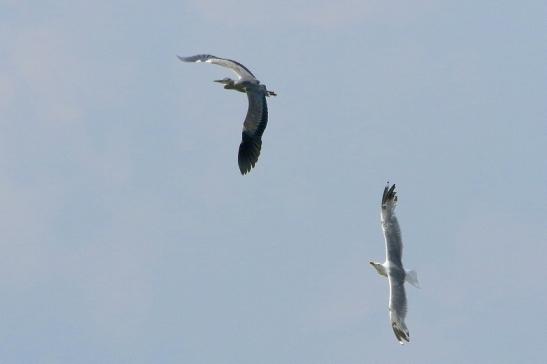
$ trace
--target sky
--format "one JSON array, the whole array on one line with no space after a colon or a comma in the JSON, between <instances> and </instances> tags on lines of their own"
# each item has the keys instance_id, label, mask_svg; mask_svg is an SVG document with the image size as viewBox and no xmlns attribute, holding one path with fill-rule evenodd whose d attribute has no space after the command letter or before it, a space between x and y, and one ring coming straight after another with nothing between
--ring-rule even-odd
<instances>
[{"instance_id":1,"label":"sky","mask_svg":"<svg viewBox=\"0 0 547 364\"><path fill-rule=\"evenodd\" d=\"M0 0L0 352L0 363L487 363L542 362L547 354L547 264L547 128L546 3L542 1L363 0L317 1L197 0L152 2L134 1L50 1ZM387 283L367 262L383 261L385 252L379 214L381 196L387 180L398 185L399 201L397 212L403 235L405 268L417 270L422 289L407 288L411 344L399 346L389 324ZM236 163L247 98L210 81L232 75L222 67L180 63L175 56L208 53L241 61L278 97L269 99L269 120L258 165L242 177Z\"/></svg>"}]
</instances>

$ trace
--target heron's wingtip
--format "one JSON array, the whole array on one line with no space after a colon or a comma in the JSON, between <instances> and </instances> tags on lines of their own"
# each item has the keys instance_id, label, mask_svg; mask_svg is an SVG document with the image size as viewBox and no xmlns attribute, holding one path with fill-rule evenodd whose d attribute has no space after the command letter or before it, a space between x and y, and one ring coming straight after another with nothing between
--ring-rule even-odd
<instances>
[{"instance_id":1,"label":"heron's wingtip","mask_svg":"<svg viewBox=\"0 0 547 364\"><path fill-rule=\"evenodd\" d=\"M254 168L257 161L260 155L261 147L262 142L260 138L252 137L243 132L242 135L242 141L239 148L238 159L238 163L241 174L244 175Z\"/></svg>"}]
</instances>

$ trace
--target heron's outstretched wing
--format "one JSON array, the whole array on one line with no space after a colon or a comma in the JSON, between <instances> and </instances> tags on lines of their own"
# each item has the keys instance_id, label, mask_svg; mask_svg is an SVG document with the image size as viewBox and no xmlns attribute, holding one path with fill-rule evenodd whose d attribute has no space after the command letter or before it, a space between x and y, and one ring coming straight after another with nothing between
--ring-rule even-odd
<instances>
[{"instance_id":1,"label":"heron's outstretched wing","mask_svg":"<svg viewBox=\"0 0 547 364\"><path fill-rule=\"evenodd\" d=\"M268 118L268 112L266 98L264 91L260 89L247 89L247 94L249 103L246 117L243 126L242 137L242 141L239 148L238 158L238 162L241 173L245 174L251 170L255 165L259 157L262 143L261 138L267 124Z\"/></svg>"},{"instance_id":2,"label":"heron's outstretched wing","mask_svg":"<svg viewBox=\"0 0 547 364\"><path fill-rule=\"evenodd\" d=\"M408 330L404 321L407 311L407 302L404 284L405 280L405 274L404 270L397 267L390 267L388 274L390 289L390 297L389 301L390 317L393 330L397 339L402 345L403 339L408 342L409 340L409 335Z\"/></svg>"},{"instance_id":3,"label":"heron's outstretched wing","mask_svg":"<svg viewBox=\"0 0 547 364\"><path fill-rule=\"evenodd\" d=\"M182 61L185 62L202 62L216 64L230 69L241 79L256 79L250 70L243 65L236 61L222 58L211 55L203 54L187 57L176 56Z\"/></svg>"},{"instance_id":4,"label":"heron's outstretched wing","mask_svg":"<svg viewBox=\"0 0 547 364\"><path fill-rule=\"evenodd\" d=\"M395 214L395 209L397 201L397 196L395 190L395 184L390 187L389 185L386 186L383 193L381 208L382 226L386 247L386 258L388 262L402 268L402 253L403 247L400 228L397 218Z\"/></svg>"}]
</instances>

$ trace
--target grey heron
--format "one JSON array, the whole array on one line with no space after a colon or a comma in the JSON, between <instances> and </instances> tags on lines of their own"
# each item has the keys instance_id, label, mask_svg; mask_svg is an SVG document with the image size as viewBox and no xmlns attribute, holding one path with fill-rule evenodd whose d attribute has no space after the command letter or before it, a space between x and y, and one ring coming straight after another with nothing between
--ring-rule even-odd
<instances>
[{"instance_id":1,"label":"grey heron","mask_svg":"<svg viewBox=\"0 0 547 364\"><path fill-rule=\"evenodd\" d=\"M383 193L381 205L381 222L385 240L386 250L386 261L382 263L370 261L370 263L376 270L379 274L388 278L390 291L389 306L390 319L393 331L399 343L404 345L404 341L409 342L409 331L405 323L405 319L407 311L407 302L404 283L407 282L419 288L416 271L406 271L403 266L402 259L402 253L403 247L400 227L395 213L395 209L398 199L395 190L395 183L390 187L388 182Z\"/></svg>"},{"instance_id":2,"label":"grey heron","mask_svg":"<svg viewBox=\"0 0 547 364\"><path fill-rule=\"evenodd\" d=\"M236 61L205 54L201 54L188 57L177 56L182 62L204 62L219 65L230 69L237 75L238 79L234 80L227 78L214 81L225 85L224 89L232 89L241 92L246 93L248 98L248 110L243 124L242 139L239 147L238 158L239 169L242 175L248 173L256 164L260 154L262 143L261 139L266 127L268 119L268 111L266 97L272 96L276 96L275 92L267 90L265 85L261 84L248 68Z\"/></svg>"}]
</instances>

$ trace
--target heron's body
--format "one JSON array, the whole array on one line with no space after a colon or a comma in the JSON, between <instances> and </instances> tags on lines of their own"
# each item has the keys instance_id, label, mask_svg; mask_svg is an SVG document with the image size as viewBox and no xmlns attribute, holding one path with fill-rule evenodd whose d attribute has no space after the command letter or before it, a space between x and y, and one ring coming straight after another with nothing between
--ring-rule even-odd
<instances>
[{"instance_id":1,"label":"heron's body","mask_svg":"<svg viewBox=\"0 0 547 364\"><path fill-rule=\"evenodd\" d=\"M388 278L390 290L389 305L390 320L395 335L400 344L404 344L404 341L409 342L409 332L406 326L405 321L407 310L407 303L405 289L404 285L405 281L419 288L416 272L405 270L402 263L402 249L403 247L400 228L395 212L395 207L397 203L397 198L394 185L390 188L388 184L384 190L381 206L381 217L382 229L384 234L386 249L386 260L384 263L370 262L379 274Z\"/></svg>"},{"instance_id":2,"label":"heron's body","mask_svg":"<svg viewBox=\"0 0 547 364\"><path fill-rule=\"evenodd\" d=\"M231 69L238 77L237 81L229 78L214 81L224 84L224 88L246 93L248 97L249 105L246 117L244 121L242 135L242 141L239 148L238 157L238 162L241 174L245 174L253 168L258 160L261 150L262 143L261 139L268 121L268 113L266 97L272 96L276 96L275 92L267 90L266 86L262 84L247 68L238 62L229 59L225 59L210 55L197 55L189 57L178 57L181 61L188 62L202 62L216 64Z\"/></svg>"}]
</instances>

